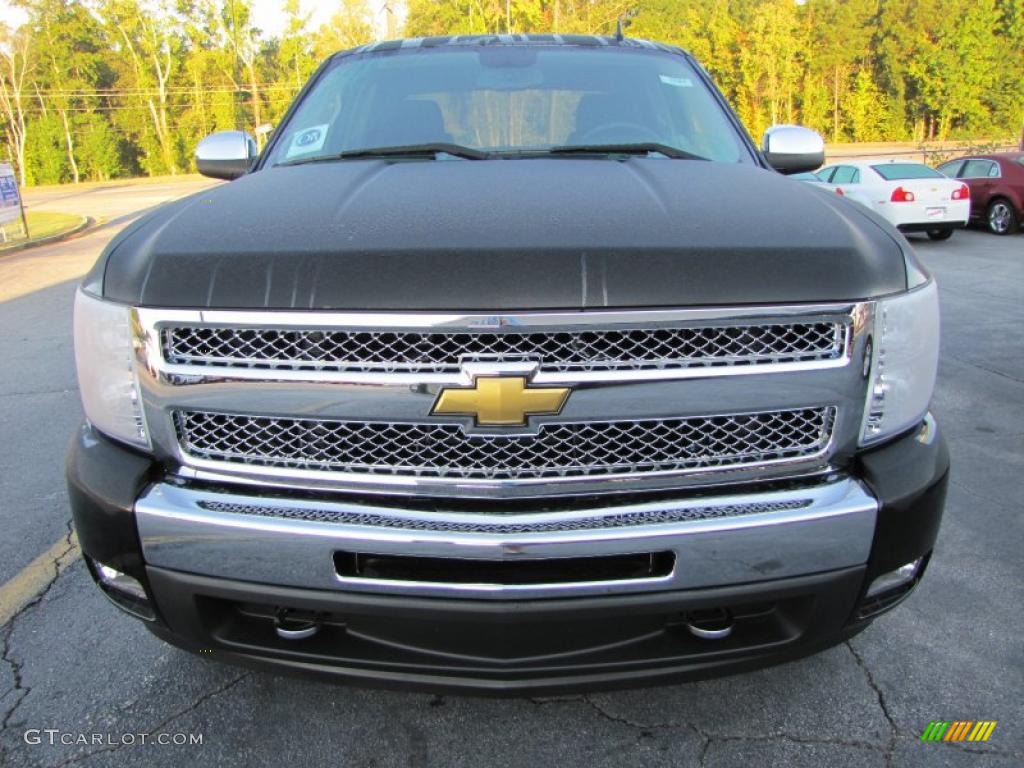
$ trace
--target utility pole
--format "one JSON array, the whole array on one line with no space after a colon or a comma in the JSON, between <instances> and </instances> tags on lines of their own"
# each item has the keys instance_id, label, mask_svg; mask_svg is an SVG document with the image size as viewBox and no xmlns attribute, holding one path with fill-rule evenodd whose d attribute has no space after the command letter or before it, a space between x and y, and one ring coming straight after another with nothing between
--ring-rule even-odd
<instances>
[{"instance_id":1,"label":"utility pole","mask_svg":"<svg viewBox=\"0 0 1024 768\"><path fill-rule=\"evenodd\" d=\"M234 59L234 82L235 87L232 100L233 117L235 122L236 127L238 127L238 95L240 91L241 75L239 56L237 28L237 20L235 0L230 1L231 22L232 30L231 30Z\"/></svg>"}]
</instances>

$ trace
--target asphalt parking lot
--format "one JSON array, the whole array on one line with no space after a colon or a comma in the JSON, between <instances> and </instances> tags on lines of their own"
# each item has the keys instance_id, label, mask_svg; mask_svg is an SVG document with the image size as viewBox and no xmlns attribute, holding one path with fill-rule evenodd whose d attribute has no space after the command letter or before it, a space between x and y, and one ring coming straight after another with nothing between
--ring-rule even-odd
<instances>
[{"instance_id":1,"label":"asphalt parking lot","mask_svg":"<svg viewBox=\"0 0 1024 768\"><path fill-rule=\"evenodd\" d=\"M919 254L940 280L944 324L942 358L934 408L949 441L955 465L946 515L928 577L908 602L848 643L798 662L732 678L643 690L538 699L483 699L363 690L237 669L167 647L101 597L74 552L62 475L63 449L80 416L71 351L71 303L75 280L117 228L113 226L74 241L27 252L0 265L0 580L0 613L18 591L24 599L0 630L0 764L7 766L262 766L717 766L1007 766L1024 765L1024 570L1021 557L1024 529L1019 498L1024 454L1024 234L1000 238L976 231L960 232L945 244L914 237ZM998 720L998 726L985 744L920 743L919 736L931 720ZM178 735L201 736L202 744L159 744Z\"/></svg>"}]
</instances>

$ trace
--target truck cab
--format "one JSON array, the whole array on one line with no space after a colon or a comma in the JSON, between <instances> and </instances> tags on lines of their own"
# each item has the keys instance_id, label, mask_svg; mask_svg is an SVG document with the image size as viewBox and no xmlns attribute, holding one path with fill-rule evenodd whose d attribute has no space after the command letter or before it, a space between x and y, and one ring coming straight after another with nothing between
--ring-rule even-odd
<instances>
[{"instance_id":1,"label":"truck cab","mask_svg":"<svg viewBox=\"0 0 1024 768\"><path fill-rule=\"evenodd\" d=\"M435 38L377 43L336 54L313 75L261 153L243 132L215 133L196 150L200 170L231 182L162 207L129 226L111 242L78 290L75 315L76 360L87 419L72 443L67 472L76 527L89 570L109 598L168 642L224 659L364 684L503 693L652 684L740 671L806 655L848 638L909 595L925 571L939 527L948 473L948 450L928 409L936 372L939 327L936 286L903 237L880 217L825 190L786 177L823 164L821 138L794 125L771 128L758 149L697 61L676 47L616 37L514 35Z\"/></svg>"}]
</instances>

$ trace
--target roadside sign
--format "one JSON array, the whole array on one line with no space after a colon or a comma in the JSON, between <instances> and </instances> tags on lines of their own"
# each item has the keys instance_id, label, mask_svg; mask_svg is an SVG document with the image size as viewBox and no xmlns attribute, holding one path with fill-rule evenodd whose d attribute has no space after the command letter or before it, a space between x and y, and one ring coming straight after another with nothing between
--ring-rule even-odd
<instances>
[{"instance_id":1,"label":"roadside sign","mask_svg":"<svg viewBox=\"0 0 1024 768\"><path fill-rule=\"evenodd\" d=\"M7 230L3 226L10 222L20 218L24 236L28 237L27 225L16 179L12 165L8 163L0 163L0 229L4 243L7 239Z\"/></svg>"},{"instance_id":2,"label":"roadside sign","mask_svg":"<svg viewBox=\"0 0 1024 768\"><path fill-rule=\"evenodd\" d=\"M20 217L20 204L19 193L12 165L8 163L0 163L0 224L4 224Z\"/></svg>"}]
</instances>

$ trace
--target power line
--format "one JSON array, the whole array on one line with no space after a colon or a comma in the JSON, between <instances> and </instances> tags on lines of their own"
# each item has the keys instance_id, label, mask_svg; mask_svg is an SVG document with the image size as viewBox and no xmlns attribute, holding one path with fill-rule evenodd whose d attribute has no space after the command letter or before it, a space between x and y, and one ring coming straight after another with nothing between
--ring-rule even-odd
<instances>
[{"instance_id":1,"label":"power line","mask_svg":"<svg viewBox=\"0 0 1024 768\"><path fill-rule=\"evenodd\" d=\"M33 89L29 95L34 96L38 94L45 95L86 96L104 97L127 95L159 95L162 91L156 87L149 88L107 88L85 89ZM163 93L170 94L195 93L246 93L252 90L253 84L229 85L205 86L200 88L180 86L163 89ZM300 86L290 83L258 83L254 86L261 90L285 90L298 91Z\"/></svg>"},{"instance_id":2,"label":"power line","mask_svg":"<svg viewBox=\"0 0 1024 768\"><path fill-rule=\"evenodd\" d=\"M38 105L29 105L22 110L25 114L31 116L46 115L49 111L58 112L81 113L108 113L124 111L150 111L150 106L145 104L137 105L106 105L70 107L60 108L52 106L45 108ZM156 107L165 111L198 108L215 109L213 104L206 102L177 102ZM265 104L286 104L291 102L291 98L272 98L261 101ZM244 102L236 105L240 107L247 106Z\"/></svg>"}]
</instances>

